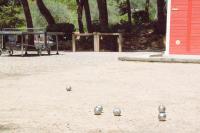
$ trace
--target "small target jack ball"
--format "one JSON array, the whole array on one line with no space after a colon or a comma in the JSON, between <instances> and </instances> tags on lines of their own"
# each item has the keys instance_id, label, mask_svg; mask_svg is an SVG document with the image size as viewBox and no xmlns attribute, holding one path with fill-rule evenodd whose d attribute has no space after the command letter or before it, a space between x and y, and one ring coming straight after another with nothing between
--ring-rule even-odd
<instances>
[{"instance_id":1,"label":"small target jack ball","mask_svg":"<svg viewBox=\"0 0 200 133\"><path fill-rule=\"evenodd\" d=\"M166 113L159 113L158 117L159 121L166 121L166 117L167 117Z\"/></svg>"},{"instance_id":2,"label":"small target jack ball","mask_svg":"<svg viewBox=\"0 0 200 133\"><path fill-rule=\"evenodd\" d=\"M97 105L96 108L99 108L101 110L101 114L103 111L103 106L101 105Z\"/></svg>"},{"instance_id":3,"label":"small target jack ball","mask_svg":"<svg viewBox=\"0 0 200 133\"><path fill-rule=\"evenodd\" d=\"M165 113L166 111L166 107L164 105L160 105L158 108L159 113Z\"/></svg>"},{"instance_id":4,"label":"small target jack ball","mask_svg":"<svg viewBox=\"0 0 200 133\"><path fill-rule=\"evenodd\" d=\"M95 107L94 110L94 115L101 115L102 111L102 109L98 107Z\"/></svg>"},{"instance_id":5,"label":"small target jack ball","mask_svg":"<svg viewBox=\"0 0 200 133\"><path fill-rule=\"evenodd\" d=\"M119 108L114 108L113 111L113 115L116 116L121 116L121 109Z\"/></svg>"},{"instance_id":6,"label":"small target jack ball","mask_svg":"<svg viewBox=\"0 0 200 133\"><path fill-rule=\"evenodd\" d=\"M66 91L72 91L72 87L70 86L66 86Z\"/></svg>"}]
</instances>

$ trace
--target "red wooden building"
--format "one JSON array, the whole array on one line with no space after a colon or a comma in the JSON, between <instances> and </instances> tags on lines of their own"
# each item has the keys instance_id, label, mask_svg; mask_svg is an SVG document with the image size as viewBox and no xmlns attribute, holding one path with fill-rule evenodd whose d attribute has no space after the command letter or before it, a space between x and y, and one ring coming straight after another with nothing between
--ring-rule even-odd
<instances>
[{"instance_id":1,"label":"red wooden building","mask_svg":"<svg viewBox=\"0 0 200 133\"><path fill-rule=\"evenodd\" d=\"M166 54L169 55L174 55L172 54L181 55L200 55L200 0L168 0L168 10L167 29Z\"/></svg>"}]
</instances>

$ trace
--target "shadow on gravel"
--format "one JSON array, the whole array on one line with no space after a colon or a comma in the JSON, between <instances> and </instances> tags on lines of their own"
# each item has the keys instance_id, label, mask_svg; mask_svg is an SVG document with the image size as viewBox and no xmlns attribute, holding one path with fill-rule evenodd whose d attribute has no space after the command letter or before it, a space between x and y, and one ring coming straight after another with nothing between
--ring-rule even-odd
<instances>
[{"instance_id":1,"label":"shadow on gravel","mask_svg":"<svg viewBox=\"0 0 200 133\"><path fill-rule=\"evenodd\" d=\"M60 55L64 55L62 54L53 54L49 55L47 54L43 54L39 56L38 54L29 54L21 56L20 54L15 54L17 55L4 55L0 57L36 57L47 56Z\"/></svg>"},{"instance_id":2,"label":"shadow on gravel","mask_svg":"<svg viewBox=\"0 0 200 133\"><path fill-rule=\"evenodd\" d=\"M19 128L16 124L12 123L8 123L10 124L0 124L0 132L7 131L14 130L18 128Z\"/></svg>"}]
</instances>

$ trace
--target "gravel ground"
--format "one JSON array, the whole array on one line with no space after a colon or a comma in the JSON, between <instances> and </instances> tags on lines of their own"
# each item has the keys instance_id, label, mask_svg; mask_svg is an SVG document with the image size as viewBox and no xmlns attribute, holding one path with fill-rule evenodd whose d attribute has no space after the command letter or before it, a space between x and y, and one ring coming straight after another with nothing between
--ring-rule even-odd
<instances>
[{"instance_id":1,"label":"gravel ground","mask_svg":"<svg viewBox=\"0 0 200 133\"><path fill-rule=\"evenodd\" d=\"M135 133L196 133L200 131L200 65L196 64L177 64L155 63L123 62L116 60L120 56L134 55L145 56L147 53L83 53L63 53L59 55L45 56L22 57L18 56L10 57L4 56L0 58L0 133ZM158 122L158 105L165 104L167 108L167 122ZM103 105L104 109L103 115L95 116L93 112L94 107L99 104ZM112 111L114 107L119 107L122 111L122 117L114 117ZM68 93L65 89L66 85L72 85L72 91Z\"/></svg>"}]
</instances>

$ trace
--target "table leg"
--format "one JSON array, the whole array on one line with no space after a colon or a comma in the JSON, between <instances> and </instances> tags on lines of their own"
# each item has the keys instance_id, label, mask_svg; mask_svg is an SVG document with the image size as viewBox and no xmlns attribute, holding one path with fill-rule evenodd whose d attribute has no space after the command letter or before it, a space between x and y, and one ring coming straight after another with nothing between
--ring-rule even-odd
<instances>
[{"instance_id":1,"label":"table leg","mask_svg":"<svg viewBox=\"0 0 200 133\"><path fill-rule=\"evenodd\" d=\"M23 36L22 34L21 39L22 37L21 44L21 56L23 56L24 51L24 47L23 44L24 46Z\"/></svg>"},{"instance_id":2,"label":"table leg","mask_svg":"<svg viewBox=\"0 0 200 133\"><path fill-rule=\"evenodd\" d=\"M56 52L57 56L59 54L58 43L58 36L56 34L56 40L57 50L57 54Z\"/></svg>"},{"instance_id":3,"label":"table leg","mask_svg":"<svg viewBox=\"0 0 200 133\"><path fill-rule=\"evenodd\" d=\"M118 51L121 52L122 52L122 36L123 35L119 34L118 39Z\"/></svg>"},{"instance_id":4,"label":"table leg","mask_svg":"<svg viewBox=\"0 0 200 133\"><path fill-rule=\"evenodd\" d=\"M25 55L28 55L28 52L27 51L28 51L28 46L29 46L29 38L28 35L25 35L25 42L24 42L24 47L25 47ZM28 38L26 39L26 37ZM27 40L27 41L26 41Z\"/></svg>"},{"instance_id":5,"label":"table leg","mask_svg":"<svg viewBox=\"0 0 200 133\"><path fill-rule=\"evenodd\" d=\"M76 50L76 43L75 36L76 38L75 34L72 34L72 51L75 52Z\"/></svg>"},{"instance_id":6,"label":"table leg","mask_svg":"<svg viewBox=\"0 0 200 133\"><path fill-rule=\"evenodd\" d=\"M94 52L100 52L100 38L99 34L94 34Z\"/></svg>"},{"instance_id":7,"label":"table leg","mask_svg":"<svg viewBox=\"0 0 200 133\"><path fill-rule=\"evenodd\" d=\"M2 35L2 40L1 49L3 49L4 41L4 35Z\"/></svg>"},{"instance_id":8,"label":"table leg","mask_svg":"<svg viewBox=\"0 0 200 133\"><path fill-rule=\"evenodd\" d=\"M44 41L46 49L48 53L48 55L50 55L50 51L49 53L50 49L48 45L47 37L47 33L45 33L44 36Z\"/></svg>"}]
</instances>

